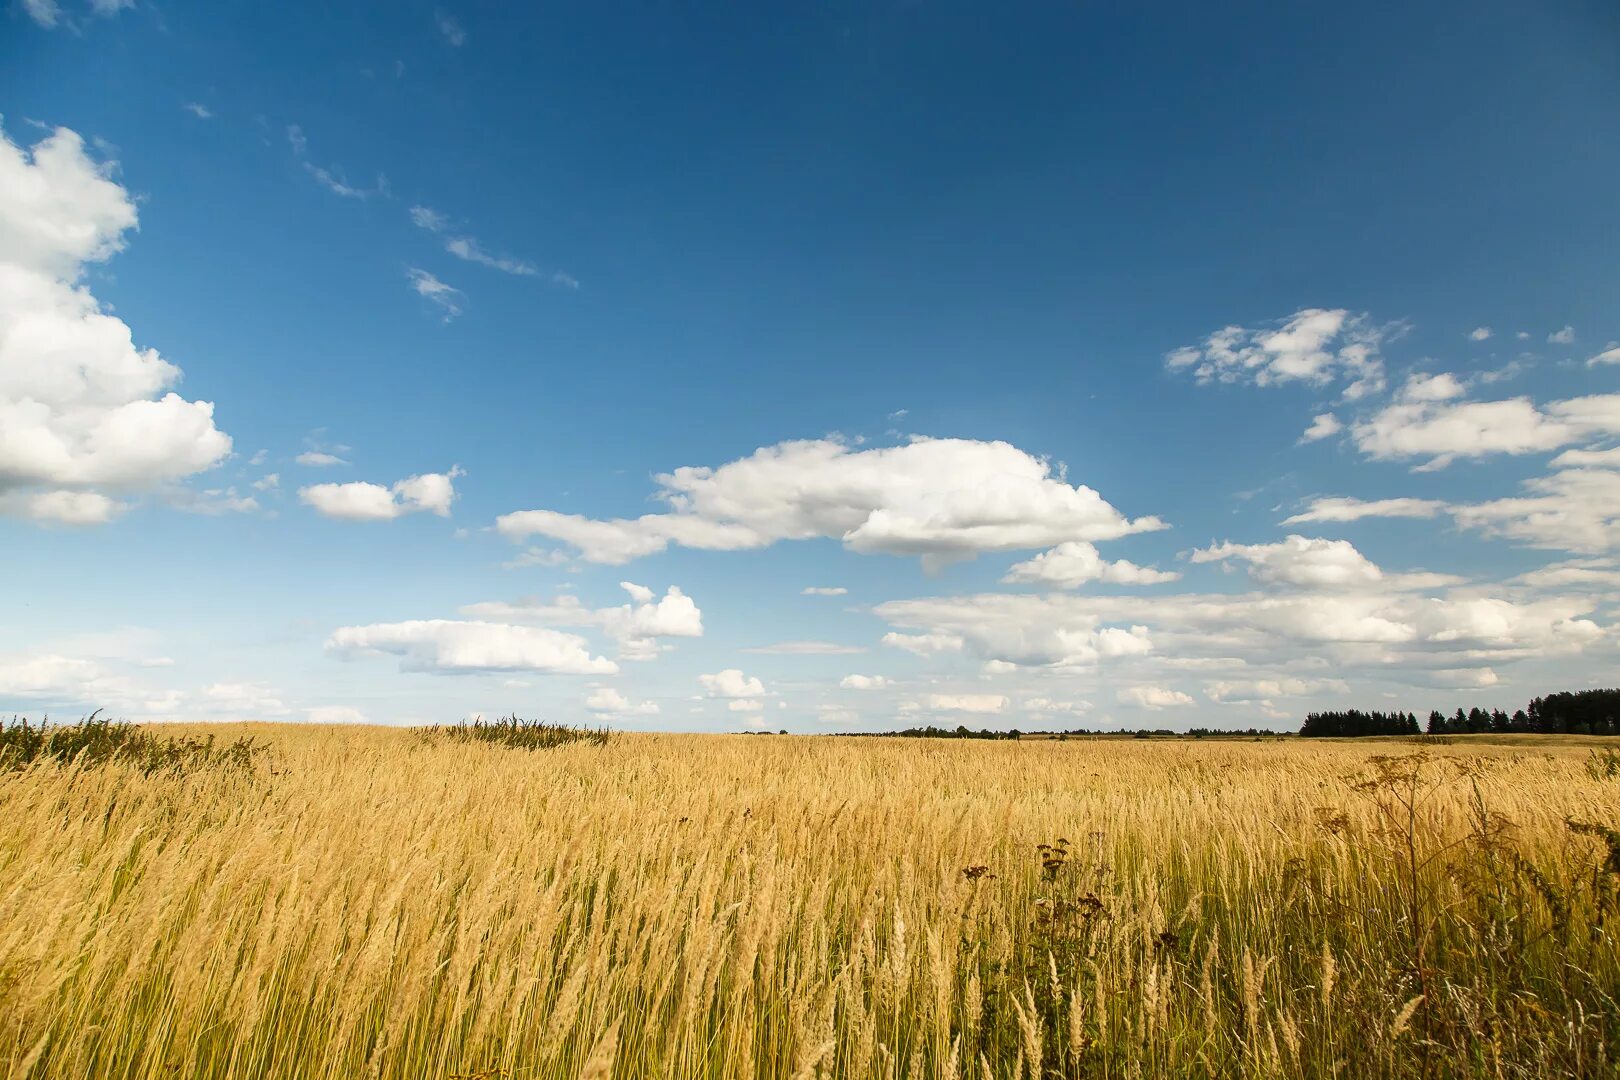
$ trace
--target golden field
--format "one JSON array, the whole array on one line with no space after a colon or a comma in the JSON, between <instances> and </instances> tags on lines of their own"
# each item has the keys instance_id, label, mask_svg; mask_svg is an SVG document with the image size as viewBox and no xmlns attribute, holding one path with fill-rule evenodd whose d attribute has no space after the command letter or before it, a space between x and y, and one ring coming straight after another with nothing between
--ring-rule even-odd
<instances>
[{"instance_id":1,"label":"golden field","mask_svg":"<svg viewBox=\"0 0 1620 1080\"><path fill-rule=\"evenodd\" d=\"M1606 1076L1620 1054L1620 952L1614 939L1620 836L1620 781L1590 770L1583 740L1448 743L1167 740L980 741L647 735L532 752L385 728L237 728L265 748L247 764L148 773L127 764L39 764L0 773L0 1068L5 1077L709 1077Z\"/></svg>"}]
</instances>

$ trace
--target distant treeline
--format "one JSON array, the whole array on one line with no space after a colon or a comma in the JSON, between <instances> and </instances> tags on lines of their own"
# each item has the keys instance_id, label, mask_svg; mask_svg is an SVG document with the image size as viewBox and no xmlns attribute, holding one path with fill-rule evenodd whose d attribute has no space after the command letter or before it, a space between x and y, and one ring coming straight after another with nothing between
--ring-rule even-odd
<instances>
[{"instance_id":1,"label":"distant treeline","mask_svg":"<svg viewBox=\"0 0 1620 1080\"><path fill-rule=\"evenodd\" d=\"M1473 734L1565 734L1620 735L1620 688L1557 693L1537 698L1511 715L1500 709L1488 711L1477 707L1466 711L1460 708L1450 717L1437 710L1431 712L1422 730L1432 735ZM1309 713L1299 732L1304 737L1347 737L1420 734L1417 718L1413 713L1346 711Z\"/></svg>"},{"instance_id":2,"label":"distant treeline","mask_svg":"<svg viewBox=\"0 0 1620 1080\"><path fill-rule=\"evenodd\" d=\"M1345 737L1407 735L1415 735L1421 732L1415 714L1399 712L1388 713L1377 711L1348 710L1308 714L1298 733L1305 737Z\"/></svg>"},{"instance_id":3,"label":"distant treeline","mask_svg":"<svg viewBox=\"0 0 1620 1080\"><path fill-rule=\"evenodd\" d=\"M1069 738L1130 737L1141 739L1157 737L1251 737L1266 736L1275 737L1282 733L1272 730L1254 728L1244 729L1222 729L1194 728L1184 732L1167 729L1148 729L1103 731L1086 729L1025 731L1014 729L1003 731L984 729L974 730L962 725L952 729L929 726L908 728L896 731L880 731L843 733L855 736L997 740L1018 740L1025 737L1064 740Z\"/></svg>"}]
</instances>

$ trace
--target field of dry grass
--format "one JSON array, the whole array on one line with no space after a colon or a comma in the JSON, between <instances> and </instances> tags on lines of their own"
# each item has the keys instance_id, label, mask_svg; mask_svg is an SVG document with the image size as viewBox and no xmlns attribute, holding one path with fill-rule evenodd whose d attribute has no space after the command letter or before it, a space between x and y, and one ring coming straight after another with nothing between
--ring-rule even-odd
<instances>
[{"instance_id":1,"label":"field of dry grass","mask_svg":"<svg viewBox=\"0 0 1620 1080\"><path fill-rule=\"evenodd\" d=\"M8 1077L499 1077L1612 1076L1620 1049L1620 950L1615 945L1620 781L1588 774L1585 745L1132 741L1008 742L635 735L532 751L380 728L241 728L265 748L251 759L172 769L42 762L0 774L0 1073Z\"/></svg>"}]
</instances>

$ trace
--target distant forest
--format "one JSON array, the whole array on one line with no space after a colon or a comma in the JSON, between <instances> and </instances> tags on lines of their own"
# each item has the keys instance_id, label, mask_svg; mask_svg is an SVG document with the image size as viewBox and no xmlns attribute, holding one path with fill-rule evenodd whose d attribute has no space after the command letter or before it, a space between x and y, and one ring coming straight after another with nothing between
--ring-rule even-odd
<instances>
[{"instance_id":1,"label":"distant forest","mask_svg":"<svg viewBox=\"0 0 1620 1080\"><path fill-rule=\"evenodd\" d=\"M1557 693L1537 698L1511 715L1499 709L1487 711L1477 707L1467 711L1459 708L1450 717L1435 709L1421 729L1415 714L1399 712L1332 711L1308 714L1299 732L1303 737L1346 737L1429 734L1434 735L1469 734L1555 734L1620 735L1620 688Z\"/></svg>"}]
</instances>

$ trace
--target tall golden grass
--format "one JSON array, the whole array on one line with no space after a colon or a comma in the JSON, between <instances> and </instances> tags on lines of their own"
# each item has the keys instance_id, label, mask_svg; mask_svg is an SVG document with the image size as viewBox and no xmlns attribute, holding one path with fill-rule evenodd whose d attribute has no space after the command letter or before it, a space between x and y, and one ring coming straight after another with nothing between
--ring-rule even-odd
<instances>
[{"instance_id":1,"label":"tall golden grass","mask_svg":"<svg viewBox=\"0 0 1620 1080\"><path fill-rule=\"evenodd\" d=\"M0 775L0 1073L20 1077L617 1077L1612 1076L1620 1048L1620 955L1614 939L1620 784L1587 770L1582 746L1083 741L1010 743L629 735L532 752L388 729L262 728L246 731L267 748L249 766L149 772L123 764L41 763Z\"/></svg>"}]
</instances>

